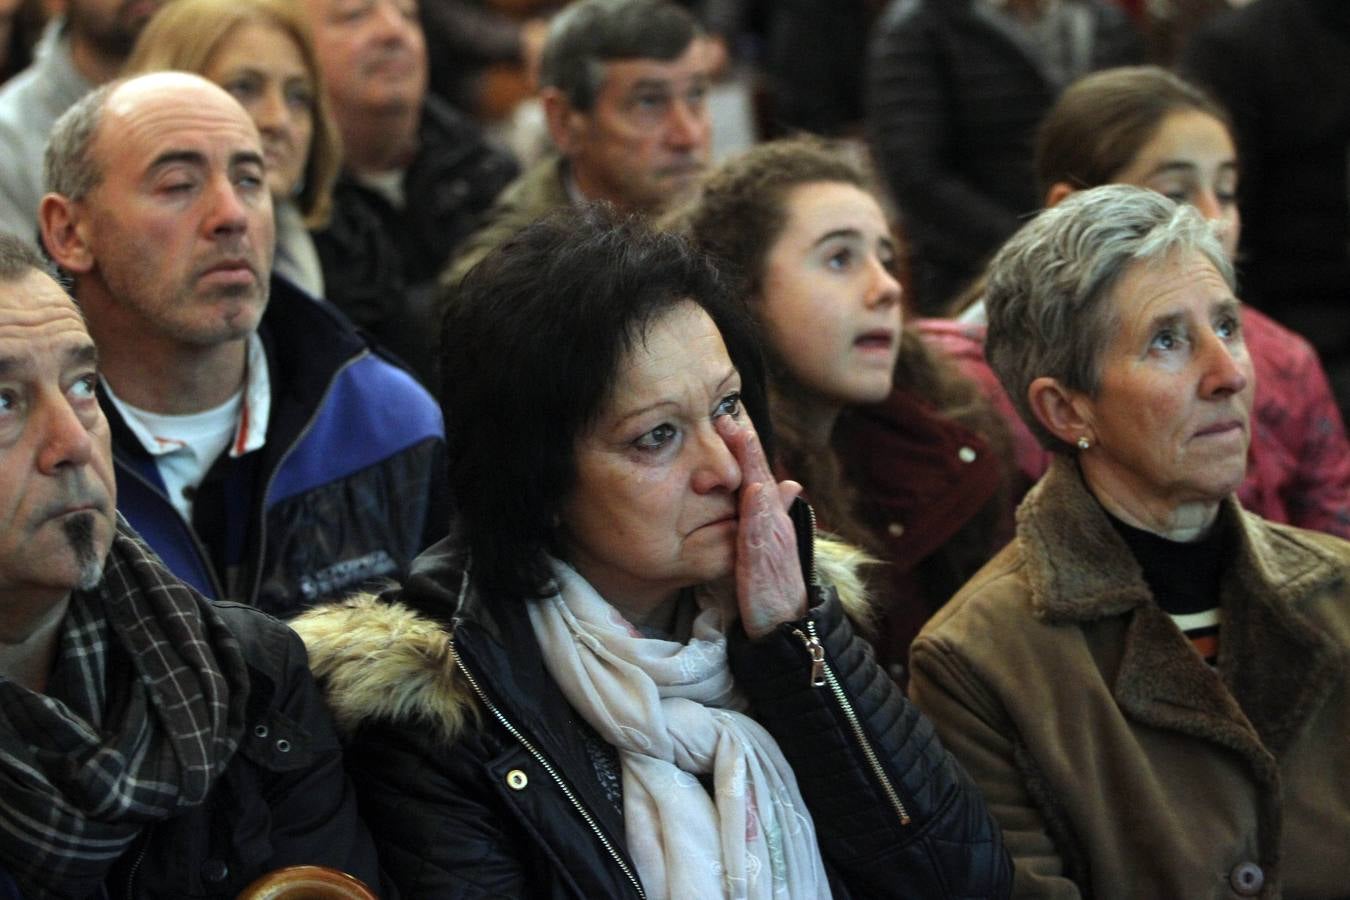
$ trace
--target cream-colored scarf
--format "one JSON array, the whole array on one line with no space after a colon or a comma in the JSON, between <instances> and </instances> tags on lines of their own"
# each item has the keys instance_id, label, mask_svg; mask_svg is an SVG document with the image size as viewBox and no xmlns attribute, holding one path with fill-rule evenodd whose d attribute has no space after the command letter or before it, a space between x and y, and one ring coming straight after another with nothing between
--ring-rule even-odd
<instances>
[{"instance_id":1,"label":"cream-colored scarf","mask_svg":"<svg viewBox=\"0 0 1350 900\"><path fill-rule=\"evenodd\" d=\"M793 774L771 734L743 712L748 705L734 684L726 658L726 632L732 612L703 591L688 644L643 637L571 567L554 560L559 595L529 604L529 615L548 670L574 709L619 753L622 769L626 839L645 890L653 897L818 898L830 896L812 821ZM711 773L714 792L711 797L696 776Z\"/></svg>"}]
</instances>

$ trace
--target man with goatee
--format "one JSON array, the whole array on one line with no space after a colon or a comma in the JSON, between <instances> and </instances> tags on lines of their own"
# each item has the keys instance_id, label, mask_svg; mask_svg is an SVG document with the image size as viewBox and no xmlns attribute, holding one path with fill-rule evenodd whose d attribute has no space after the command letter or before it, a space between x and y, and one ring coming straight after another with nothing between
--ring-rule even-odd
<instances>
[{"instance_id":1,"label":"man with goatee","mask_svg":"<svg viewBox=\"0 0 1350 900\"><path fill-rule=\"evenodd\" d=\"M293 864L327 865L349 871L378 889L378 873L369 836L358 819L335 732L309 673L303 644L284 626L250 606L211 603L173 576L117 513L109 426L97 401L98 353L80 311L26 242L0 233L0 897L230 897L265 872Z\"/></svg>"}]
</instances>

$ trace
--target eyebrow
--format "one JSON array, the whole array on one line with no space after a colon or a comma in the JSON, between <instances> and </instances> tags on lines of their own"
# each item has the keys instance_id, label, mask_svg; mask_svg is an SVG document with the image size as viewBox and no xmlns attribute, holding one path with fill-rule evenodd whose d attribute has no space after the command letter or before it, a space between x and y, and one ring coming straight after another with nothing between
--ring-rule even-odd
<instances>
[{"instance_id":1,"label":"eyebrow","mask_svg":"<svg viewBox=\"0 0 1350 900\"><path fill-rule=\"evenodd\" d=\"M199 151L191 150L170 150L162 153L153 160L147 170L152 173L167 166L178 164L186 164L191 166L204 168L209 165L206 156ZM231 167L243 164L255 164L261 166L265 164L261 153L251 150L240 150L231 154L229 160Z\"/></svg>"},{"instance_id":2,"label":"eyebrow","mask_svg":"<svg viewBox=\"0 0 1350 900\"><path fill-rule=\"evenodd\" d=\"M1199 166L1194 162L1182 160L1169 160L1161 163L1150 172L1150 177L1174 172L1187 173L1199 170ZM1219 165L1219 170L1231 169L1235 170L1237 166L1236 160L1227 160Z\"/></svg>"},{"instance_id":3,"label":"eyebrow","mask_svg":"<svg viewBox=\"0 0 1350 900\"><path fill-rule=\"evenodd\" d=\"M147 171L152 172L171 165L184 164L202 167L206 166L206 158L201 152L189 150L169 150L158 155L151 163Z\"/></svg>"},{"instance_id":4,"label":"eyebrow","mask_svg":"<svg viewBox=\"0 0 1350 900\"><path fill-rule=\"evenodd\" d=\"M629 94L645 91L657 90L672 91L677 89L683 81L687 81L690 86L701 87L706 86L710 80L708 76L702 73L697 73L684 78L678 77L661 78L657 77L642 78L632 83L628 90Z\"/></svg>"},{"instance_id":5,"label":"eyebrow","mask_svg":"<svg viewBox=\"0 0 1350 900\"><path fill-rule=\"evenodd\" d=\"M230 159L231 167L243 164L255 164L259 166L265 166L264 158L262 154L258 152L250 150L232 152Z\"/></svg>"},{"instance_id":6,"label":"eyebrow","mask_svg":"<svg viewBox=\"0 0 1350 900\"><path fill-rule=\"evenodd\" d=\"M629 88L629 95L645 91L668 91L673 89L673 81L669 79L653 78L645 78L634 82Z\"/></svg>"},{"instance_id":7,"label":"eyebrow","mask_svg":"<svg viewBox=\"0 0 1350 900\"><path fill-rule=\"evenodd\" d=\"M1179 310L1162 314L1150 320L1147 332L1151 334L1163 327L1174 327L1186 320L1186 313ZM1237 298L1229 296L1212 302L1210 308L1210 314L1221 313L1236 315L1240 315L1241 303Z\"/></svg>"},{"instance_id":8,"label":"eyebrow","mask_svg":"<svg viewBox=\"0 0 1350 900\"><path fill-rule=\"evenodd\" d=\"M816 248L836 238L849 239L863 239L863 234L861 230L856 228L843 228L830 231L819 237L811 246ZM882 234L879 242L891 251L895 251L895 242L891 236Z\"/></svg>"},{"instance_id":9,"label":"eyebrow","mask_svg":"<svg viewBox=\"0 0 1350 900\"><path fill-rule=\"evenodd\" d=\"M1182 311L1175 311L1158 315L1149 320L1145 333L1146 336L1150 336L1164 328L1175 328L1183 322L1186 317Z\"/></svg>"},{"instance_id":10,"label":"eyebrow","mask_svg":"<svg viewBox=\"0 0 1350 900\"><path fill-rule=\"evenodd\" d=\"M70 348L65 355L66 366L75 365L89 365L97 367L98 363L98 353L96 345L91 342Z\"/></svg>"},{"instance_id":11,"label":"eyebrow","mask_svg":"<svg viewBox=\"0 0 1350 900\"><path fill-rule=\"evenodd\" d=\"M830 241L837 238L843 238L847 239L856 238L861 238L862 234L860 230L855 228L843 228L829 231L818 238L813 242L812 247L817 247Z\"/></svg>"},{"instance_id":12,"label":"eyebrow","mask_svg":"<svg viewBox=\"0 0 1350 900\"><path fill-rule=\"evenodd\" d=\"M91 342L68 348L64 353L63 368L82 365L97 366L98 356L96 346ZM10 377L29 370L33 367L31 359L24 357L5 356L0 358L0 377Z\"/></svg>"},{"instance_id":13,"label":"eyebrow","mask_svg":"<svg viewBox=\"0 0 1350 900\"><path fill-rule=\"evenodd\" d=\"M663 399L623 414L615 420L615 428L633 419L652 411L666 407L679 405L677 401L669 399ZM714 393L719 393L739 374L733 365L717 384Z\"/></svg>"}]
</instances>

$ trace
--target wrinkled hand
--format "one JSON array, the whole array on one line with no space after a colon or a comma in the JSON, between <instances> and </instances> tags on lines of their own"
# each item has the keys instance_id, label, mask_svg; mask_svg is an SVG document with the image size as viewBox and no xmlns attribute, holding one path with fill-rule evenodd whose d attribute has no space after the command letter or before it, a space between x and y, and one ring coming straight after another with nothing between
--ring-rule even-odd
<instances>
[{"instance_id":1,"label":"wrinkled hand","mask_svg":"<svg viewBox=\"0 0 1350 900\"><path fill-rule=\"evenodd\" d=\"M747 418L742 424L725 415L715 418L715 427L742 469L742 481L739 493L739 516L735 572L737 596L743 628L752 639L763 636L782 623L800 619L806 612L806 590L798 556L795 529L787 513L788 508L801 491L801 485L792 481L776 482L757 436Z\"/></svg>"}]
</instances>

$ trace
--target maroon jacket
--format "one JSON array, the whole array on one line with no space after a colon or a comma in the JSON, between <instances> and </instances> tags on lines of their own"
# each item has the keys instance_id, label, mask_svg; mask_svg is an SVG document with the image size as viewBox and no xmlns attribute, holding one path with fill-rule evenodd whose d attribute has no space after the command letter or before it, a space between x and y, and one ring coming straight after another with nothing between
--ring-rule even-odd
<instances>
[{"instance_id":1,"label":"maroon jacket","mask_svg":"<svg viewBox=\"0 0 1350 900\"><path fill-rule=\"evenodd\" d=\"M839 419L833 439L845 476L857 490L860 518L886 553L884 574L872 581L884 596L884 612L875 644L880 662L895 679L904 683L909 644L930 616L1011 537L1011 507L1002 488L1006 469L983 437L938 413L930 404L900 389L880 404L852 408Z\"/></svg>"}]
</instances>

